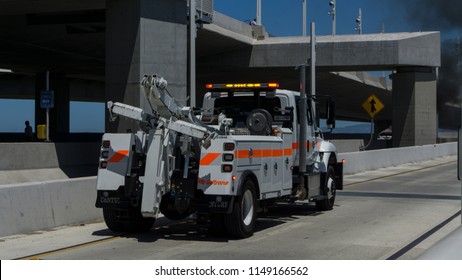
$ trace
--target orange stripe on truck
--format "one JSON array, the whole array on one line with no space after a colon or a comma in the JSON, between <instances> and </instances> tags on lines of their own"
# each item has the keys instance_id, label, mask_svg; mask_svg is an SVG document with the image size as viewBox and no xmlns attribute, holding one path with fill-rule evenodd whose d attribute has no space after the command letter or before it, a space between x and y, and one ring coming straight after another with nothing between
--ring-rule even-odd
<instances>
[{"instance_id":1,"label":"orange stripe on truck","mask_svg":"<svg viewBox=\"0 0 462 280\"><path fill-rule=\"evenodd\" d=\"M272 156L275 157L282 157L283 155L283 150L272 150Z\"/></svg>"},{"instance_id":2,"label":"orange stripe on truck","mask_svg":"<svg viewBox=\"0 0 462 280\"><path fill-rule=\"evenodd\" d=\"M251 156L256 158L279 157L292 155L292 150L290 149L283 149L285 150L279 149L264 149L262 150L253 150L251 155L250 150L237 150L235 153L235 157L239 159L242 158L250 158Z\"/></svg>"},{"instance_id":3,"label":"orange stripe on truck","mask_svg":"<svg viewBox=\"0 0 462 280\"><path fill-rule=\"evenodd\" d=\"M250 156L250 151L248 150L239 150L235 151L235 157L238 158L249 158Z\"/></svg>"},{"instance_id":4,"label":"orange stripe on truck","mask_svg":"<svg viewBox=\"0 0 462 280\"><path fill-rule=\"evenodd\" d=\"M116 152L108 161L108 162L115 163L120 162L123 158L127 156L129 152L128 150L118 150L120 151L116 151Z\"/></svg>"},{"instance_id":5,"label":"orange stripe on truck","mask_svg":"<svg viewBox=\"0 0 462 280\"><path fill-rule=\"evenodd\" d=\"M209 165L217 158L222 154L220 153L207 153L200 161L200 165L204 166Z\"/></svg>"},{"instance_id":6,"label":"orange stripe on truck","mask_svg":"<svg viewBox=\"0 0 462 280\"><path fill-rule=\"evenodd\" d=\"M292 145L292 149L299 149L300 145L299 146L299 142L293 142ZM309 149L311 149L313 145L312 146L312 142L308 141L307 142L306 147Z\"/></svg>"}]
</instances>

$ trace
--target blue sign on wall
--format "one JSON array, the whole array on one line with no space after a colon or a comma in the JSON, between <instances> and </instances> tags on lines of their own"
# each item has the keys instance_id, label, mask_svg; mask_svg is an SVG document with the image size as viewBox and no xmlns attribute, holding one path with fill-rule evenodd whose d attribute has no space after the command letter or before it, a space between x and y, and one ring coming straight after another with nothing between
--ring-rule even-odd
<instances>
[{"instance_id":1,"label":"blue sign on wall","mask_svg":"<svg viewBox=\"0 0 462 280\"><path fill-rule=\"evenodd\" d=\"M40 106L42 109L53 108L54 108L54 91L50 90L46 91L47 90L43 90L42 92L41 90L40 102Z\"/></svg>"}]
</instances>

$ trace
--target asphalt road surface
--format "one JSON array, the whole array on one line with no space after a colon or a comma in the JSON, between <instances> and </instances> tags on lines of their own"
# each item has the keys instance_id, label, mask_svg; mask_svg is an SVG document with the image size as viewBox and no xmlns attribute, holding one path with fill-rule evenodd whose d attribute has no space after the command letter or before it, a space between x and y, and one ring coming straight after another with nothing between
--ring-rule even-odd
<instances>
[{"instance_id":1,"label":"asphalt road surface","mask_svg":"<svg viewBox=\"0 0 462 280\"><path fill-rule=\"evenodd\" d=\"M149 233L116 235L108 230L103 222L66 227L24 235L11 236L0 239L0 259L56 259L101 260L112 259L157 260L196 260L211 259L215 260L280 259L344 260L415 259L436 242L461 225L461 185L457 178L455 156L417 164L410 164L345 177L345 189L338 192L334 210L325 212L316 211L315 206L307 203L283 204L264 213L260 213L256 232L252 237L242 240L212 236L204 226L196 225L192 218L180 222L159 218Z\"/></svg>"}]
</instances>

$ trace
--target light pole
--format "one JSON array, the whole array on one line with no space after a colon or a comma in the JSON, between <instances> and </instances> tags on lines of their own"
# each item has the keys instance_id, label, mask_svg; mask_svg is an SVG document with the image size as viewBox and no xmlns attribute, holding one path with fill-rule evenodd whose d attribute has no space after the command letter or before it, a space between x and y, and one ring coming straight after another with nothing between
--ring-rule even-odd
<instances>
[{"instance_id":1,"label":"light pole","mask_svg":"<svg viewBox=\"0 0 462 280\"><path fill-rule=\"evenodd\" d=\"M357 26L355 29L357 32L358 30L358 34L362 34L362 12L361 8L359 8L359 12L358 16L356 20Z\"/></svg>"},{"instance_id":2,"label":"light pole","mask_svg":"<svg viewBox=\"0 0 462 280\"><path fill-rule=\"evenodd\" d=\"M462 127L460 126L459 125L458 132L458 147L457 151L458 159L458 177L459 181L462 181ZM461 45L460 36L458 36L456 40L456 60L457 58L456 66L457 76L460 76L460 71L461 71L460 67L461 53ZM462 107L462 99L461 97L460 103L461 109ZM461 199L461 206L462 204L462 197ZM462 124L462 118L460 121L461 121ZM462 222L462 218L461 216L461 220Z\"/></svg>"},{"instance_id":3,"label":"light pole","mask_svg":"<svg viewBox=\"0 0 462 280\"><path fill-rule=\"evenodd\" d=\"M190 69L189 74L190 105L193 109L196 105L196 31L196 0L190 0L189 21L189 65Z\"/></svg>"},{"instance_id":4,"label":"light pole","mask_svg":"<svg viewBox=\"0 0 462 280\"><path fill-rule=\"evenodd\" d=\"M257 9L256 19L257 25L262 25L261 16L262 18L261 9L261 0L257 0L257 6L256 11Z\"/></svg>"},{"instance_id":5,"label":"light pole","mask_svg":"<svg viewBox=\"0 0 462 280\"><path fill-rule=\"evenodd\" d=\"M458 36L456 40L456 59L457 71L460 72L461 58L462 55L461 44L460 36Z\"/></svg>"},{"instance_id":6,"label":"light pole","mask_svg":"<svg viewBox=\"0 0 462 280\"><path fill-rule=\"evenodd\" d=\"M49 123L50 123L49 118L49 106L47 106L46 111L46 142L50 142L50 140L49 136L50 132ZM47 69L46 74L46 91L49 92L50 90L50 77L49 75L50 73Z\"/></svg>"},{"instance_id":7,"label":"light pole","mask_svg":"<svg viewBox=\"0 0 462 280\"><path fill-rule=\"evenodd\" d=\"M303 12L303 18L302 22L303 22L302 30L302 34L305 38L307 35L307 30L306 26L307 22L307 5L306 1L308 0L302 0L303 4L303 8L302 6Z\"/></svg>"},{"instance_id":8,"label":"light pole","mask_svg":"<svg viewBox=\"0 0 462 280\"><path fill-rule=\"evenodd\" d=\"M329 4L331 7L331 9L328 14L332 16L332 35L335 36L336 34L336 0L333 0L329 2Z\"/></svg>"}]
</instances>

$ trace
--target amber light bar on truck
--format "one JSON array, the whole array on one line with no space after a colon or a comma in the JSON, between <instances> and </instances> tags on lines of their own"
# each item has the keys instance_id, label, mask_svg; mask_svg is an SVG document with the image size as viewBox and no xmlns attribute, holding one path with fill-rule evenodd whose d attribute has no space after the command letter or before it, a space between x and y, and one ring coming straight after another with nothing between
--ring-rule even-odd
<instances>
[{"instance_id":1,"label":"amber light bar on truck","mask_svg":"<svg viewBox=\"0 0 462 280\"><path fill-rule=\"evenodd\" d=\"M240 89L238 90L247 89L274 89L279 88L279 83L269 82L271 83L238 83L218 84L206 84L206 89L213 90L233 90Z\"/></svg>"}]
</instances>

